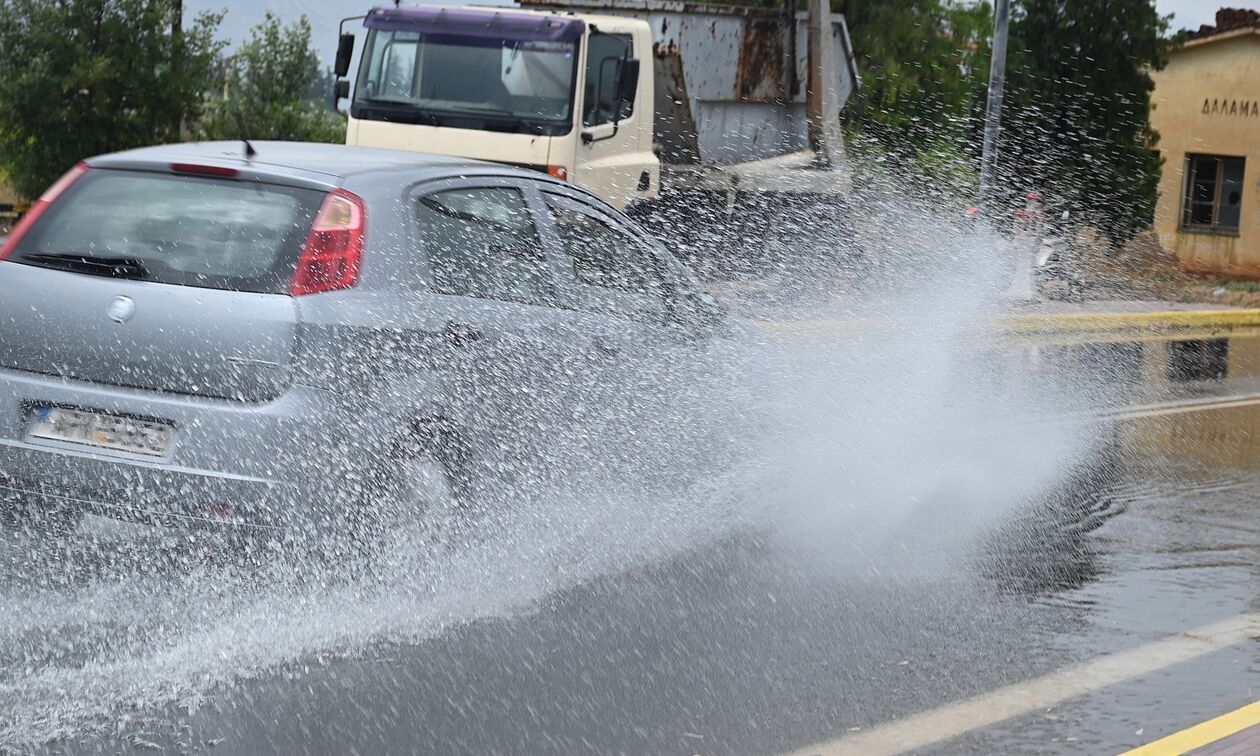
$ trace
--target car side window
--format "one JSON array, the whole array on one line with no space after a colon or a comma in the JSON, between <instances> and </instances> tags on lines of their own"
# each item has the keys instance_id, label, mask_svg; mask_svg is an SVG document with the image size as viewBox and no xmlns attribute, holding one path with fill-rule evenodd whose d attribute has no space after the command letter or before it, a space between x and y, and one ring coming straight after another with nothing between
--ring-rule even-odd
<instances>
[{"instance_id":1,"label":"car side window","mask_svg":"<svg viewBox=\"0 0 1260 756\"><path fill-rule=\"evenodd\" d=\"M576 286L577 304L585 308L625 315L652 322L662 322L666 315L665 292L660 263L650 249L627 232L615 226L592 211L588 211L576 205L548 196L547 205L569 263Z\"/></svg>"},{"instance_id":2,"label":"car side window","mask_svg":"<svg viewBox=\"0 0 1260 756\"><path fill-rule=\"evenodd\" d=\"M552 280L539 235L522 193L514 188L460 188L424 195L417 200L416 215L422 242L427 253L432 276L432 288L438 293L535 305L553 305L555 300Z\"/></svg>"}]
</instances>

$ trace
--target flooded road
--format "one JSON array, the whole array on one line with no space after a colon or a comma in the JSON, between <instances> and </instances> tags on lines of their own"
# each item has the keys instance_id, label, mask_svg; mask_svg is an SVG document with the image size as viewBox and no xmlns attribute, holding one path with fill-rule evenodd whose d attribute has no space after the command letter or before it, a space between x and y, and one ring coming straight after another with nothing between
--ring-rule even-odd
<instances>
[{"instance_id":1,"label":"flooded road","mask_svg":"<svg viewBox=\"0 0 1260 756\"><path fill-rule=\"evenodd\" d=\"M1082 365L1103 366L1094 385L1088 434L1048 435L1040 425L1064 424L1064 414L931 437L940 448L954 442L966 453L947 458L953 472L920 491L883 477L881 486L915 500L883 518L856 501L861 517L732 517L725 508L642 507L642 518L607 510L561 526L544 512L514 523L527 532L559 531L558 537L497 541L449 528L416 558L349 579L329 573L269 574L194 557L176 544L170 560L136 559L101 540L96 565L48 547L41 561L9 562L3 576L6 617L0 627L0 744L18 751L80 752L341 753L874 753L847 740L869 734L931 754L1121 752L1255 700L1260 693L1260 645L1250 639L1153 661L1142 649L1190 630L1260 610L1260 439L1260 400L1249 400L1260 379L1260 338L1151 341L1095 345L1022 345L1005 348L1002 363L1018 362L1027 381ZM1087 437L1089 446L1044 488L1016 485L1030 457L1070 454L1069 443ZM1018 686L1075 666L1083 671L1039 688L1022 713L994 718L986 695L1033 695ZM919 716L973 700L983 703L952 717L955 733L926 733ZM744 470L721 489L769 497L763 477ZM1133 674L1109 680L1090 665L1128 651ZM875 487L849 471L854 495L879 504ZM992 486L968 485L969 458ZM1010 485L986 461L1012 465Z\"/></svg>"}]
</instances>

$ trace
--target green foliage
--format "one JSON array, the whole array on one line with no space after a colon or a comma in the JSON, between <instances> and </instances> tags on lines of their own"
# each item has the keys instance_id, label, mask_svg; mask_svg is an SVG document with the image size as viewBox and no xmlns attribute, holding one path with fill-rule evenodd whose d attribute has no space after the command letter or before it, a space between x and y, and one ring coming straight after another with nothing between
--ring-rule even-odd
<instances>
[{"instance_id":1,"label":"green foliage","mask_svg":"<svg viewBox=\"0 0 1260 756\"><path fill-rule=\"evenodd\" d=\"M318 59L310 43L311 29L305 15L292 25L282 26L278 18L269 12L264 22L254 27L249 40L224 63L222 96L213 99L207 109L207 115L198 127L198 135L207 139L234 139L241 138L331 142L344 141L346 121L326 103L332 90L326 88L328 79L319 67Z\"/></svg>"},{"instance_id":2,"label":"green foliage","mask_svg":"<svg viewBox=\"0 0 1260 756\"><path fill-rule=\"evenodd\" d=\"M203 13L177 38L171 35L177 0L0 0L0 115L0 174L8 177L21 195L36 196L74 163L89 155L180 139L180 124L198 116L202 93L210 80L219 45L213 35L221 16Z\"/></svg>"},{"instance_id":3,"label":"green foliage","mask_svg":"<svg viewBox=\"0 0 1260 756\"><path fill-rule=\"evenodd\" d=\"M1018 0L1012 18L1008 81L1000 154L1004 179L1014 193L1036 189L1052 201L1059 201L1103 228L1118 242L1149 226L1153 214L1161 161L1155 149L1159 136L1149 126L1150 98L1154 86L1149 72L1163 68L1172 42L1166 35L1169 20L1158 15L1153 0Z\"/></svg>"},{"instance_id":4,"label":"green foliage","mask_svg":"<svg viewBox=\"0 0 1260 756\"><path fill-rule=\"evenodd\" d=\"M863 85L850 102L845 113L850 134L860 134L878 141L896 158L907 164L935 162L945 152L964 158L980 129L987 79L992 18L991 8L985 3L964 3L951 0L843 0L833 3L833 8L846 16Z\"/></svg>"},{"instance_id":5,"label":"green foliage","mask_svg":"<svg viewBox=\"0 0 1260 756\"><path fill-rule=\"evenodd\" d=\"M1035 188L1053 203L1068 208L1104 228L1119 242L1151 222L1161 162L1154 149L1159 137L1149 127L1151 71L1161 69L1175 40L1167 37L1168 21L1157 14L1153 0L1014 0L999 162L1007 203ZM863 86L849 104L846 114L849 136L876 140L883 148L882 155L931 191L966 191L977 168L989 68L992 11L989 3L965 3L958 0L834 0L833 7L848 19Z\"/></svg>"},{"instance_id":6,"label":"green foliage","mask_svg":"<svg viewBox=\"0 0 1260 756\"><path fill-rule=\"evenodd\" d=\"M964 150L965 146L937 140L933 146L911 150L902 144L891 150L883 141L872 138L867 132L850 132L846 147L855 178L863 182L871 181L880 186L894 185L909 197L929 203L966 204L973 202L978 190L978 173L975 167L975 160Z\"/></svg>"},{"instance_id":7,"label":"green foliage","mask_svg":"<svg viewBox=\"0 0 1260 756\"><path fill-rule=\"evenodd\" d=\"M1250 293L1260 293L1260 282L1251 280L1236 280L1225 278L1219 278L1217 282L1218 287L1224 288L1228 290L1239 291Z\"/></svg>"}]
</instances>

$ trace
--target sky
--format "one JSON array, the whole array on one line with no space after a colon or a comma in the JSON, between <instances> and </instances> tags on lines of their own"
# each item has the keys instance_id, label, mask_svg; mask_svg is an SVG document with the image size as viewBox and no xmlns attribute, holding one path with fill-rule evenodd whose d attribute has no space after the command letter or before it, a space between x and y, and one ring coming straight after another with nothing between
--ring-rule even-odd
<instances>
[{"instance_id":1,"label":"sky","mask_svg":"<svg viewBox=\"0 0 1260 756\"><path fill-rule=\"evenodd\" d=\"M1204 24L1213 24L1216 10L1222 7L1260 9L1260 0L1223 0L1216 2L1209 0L1157 0L1156 5L1162 15L1174 14L1172 29L1184 28L1195 29Z\"/></svg>"},{"instance_id":2,"label":"sky","mask_svg":"<svg viewBox=\"0 0 1260 756\"><path fill-rule=\"evenodd\" d=\"M292 21L305 14L312 25L312 43L326 65L330 65L336 48L338 24L343 17L361 15L374 6L382 3L378 0L184 0L186 18L203 11L227 11L220 28L221 35L235 46L248 37L249 29L263 20L266 11L273 11L285 22ZM350 27L357 30L361 27L361 22L353 22Z\"/></svg>"}]
</instances>

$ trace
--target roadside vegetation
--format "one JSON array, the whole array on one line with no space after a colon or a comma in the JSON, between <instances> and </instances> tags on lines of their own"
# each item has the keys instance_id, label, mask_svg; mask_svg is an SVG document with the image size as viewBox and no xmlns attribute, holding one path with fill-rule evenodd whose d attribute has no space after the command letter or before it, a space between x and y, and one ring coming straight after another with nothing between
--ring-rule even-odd
<instances>
[{"instance_id":1,"label":"roadside vegetation","mask_svg":"<svg viewBox=\"0 0 1260 756\"><path fill-rule=\"evenodd\" d=\"M205 116L195 127L196 136L205 139L251 138L325 142L336 142L345 139L345 119L330 107L333 78L321 70L318 59L311 46L311 28L305 16L287 27L268 11L265 21L254 27L248 40L235 53L222 61L223 88L220 94L210 96Z\"/></svg>"},{"instance_id":2,"label":"roadside vegetation","mask_svg":"<svg viewBox=\"0 0 1260 756\"><path fill-rule=\"evenodd\" d=\"M1162 68L1177 38L1169 33L1169 19L1158 15L1150 0L1013 0L1005 103L999 153L1005 194L998 207L1011 206L1028 191L1039 191L1055 212L1064 209L1121 243L1150 226L1161 165L1154 149L1159 137L1149 127L1151 72ZM866 152L877 151L904 174L907 183L947 198L974 198L978 172L990 59L989 41L993 24L991 4L958 0L833 0L833 9L846 15L863 86L845 111L850 142Z\"/></svg>"},{"instance_id":3,"label":"roadside vegetation","mask_svg":"<svg viewBox=\"0 0 1260 756\"><path fill-rule=\"evenodd\" d=\"M271 14L231 56L217 34L223 14L206 12L186 20L179 0L0 0L0 123L0 182L10 183L21 196L35 197L74 163L86 156L153 144L200 138L240 138L339 141L344 133L343 119L331 107L326 77L311 46L309 25L305 18L286 26Z\"/></svg>"}]
</instances>

